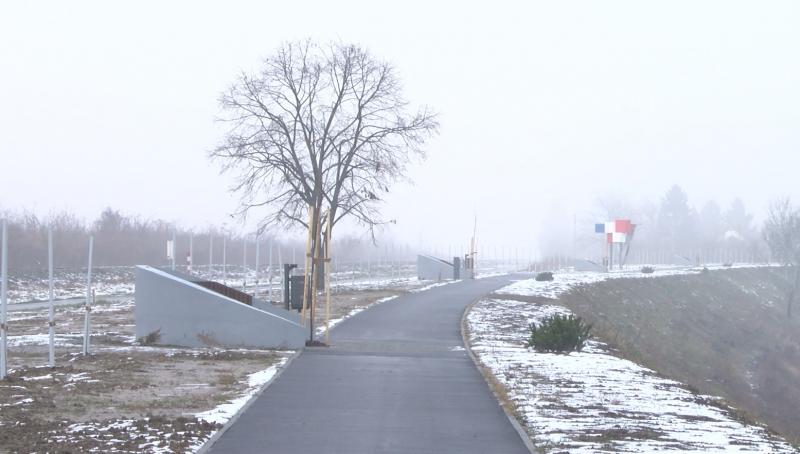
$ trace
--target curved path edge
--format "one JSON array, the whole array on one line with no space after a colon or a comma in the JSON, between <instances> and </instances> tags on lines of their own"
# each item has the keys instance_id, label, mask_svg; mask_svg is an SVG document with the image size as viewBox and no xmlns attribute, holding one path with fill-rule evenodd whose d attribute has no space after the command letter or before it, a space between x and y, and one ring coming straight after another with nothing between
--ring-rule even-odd
<instances>
[{"instance_id":1,"label":"curved path edge","mask_svg":"<svg viewBox=\"0 0 800 454\"><path fill-rule=\"evenodd\" d=\"M233 426L237 421L241 415L245 413L248 409L267 389L270 385L276 381L299 355L304 351L300 348L295 351L281 366L272 377L259 388L236 412L220 429L213 433L211 437L204 442L194 453L197 454L206 454L225 432Z\"/></svg>"},{"instance_id":2,"label":"curved path edge","mask_svg":"<svg viewBox=\"0 0 800 454\"><path fill-rule=\"evenodd\" d=\"M527 431L519 422L516 417L503 403L502 397L498 394L494 385L501 386L505 389L504 385L492 374L490 370L481 363L476 354L472 351L472 346L469 340L469 329L467 323L467 318L474 305L486 296L478 298L468 305L464 311L461 320L461 333L463 342L467 353L474 364L483 377L487 385L492 393L514 429L516 430L527 449L533 454L542 454L542 451L535 446Z\"/></svg>"}]
</instances>

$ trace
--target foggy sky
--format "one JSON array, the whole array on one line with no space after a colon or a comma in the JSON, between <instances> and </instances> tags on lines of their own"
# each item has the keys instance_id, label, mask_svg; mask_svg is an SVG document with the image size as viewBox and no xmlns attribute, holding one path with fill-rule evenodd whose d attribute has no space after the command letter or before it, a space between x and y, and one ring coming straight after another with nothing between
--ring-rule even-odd
<instances>
[{"instance_id":1,"label":"foggy sky","mask_svg":"<svg viewBox=\"0 0 800 454\"><path fill-rule=\"evenodd\" d=\"M768 200L781 194L800 199L797 177L800 160L800 7L797 2L487 2L392 2L296 2L5 2L0 11L0 209L30 209L40 214L65 209L92 220L105 206L200 227L229 221L238 199L227 190L233 180L205 157L223 133L213 119L219 112L217 97L243 71L251 71L283 41L307 38L358 43L397 66L409 100L440 112L441 134L427 145L428 159L408 170L415 184L395 185L384 210L387 219L398 220L388 234L413 244L467 244L475 215L482 244L536 246L536 234L547 218L584 217L598 196L610 194L657 201L672 183L683 186L696 208L712 198L725 207L738 195L759 218Z\"/></svg>"}]
</instances>

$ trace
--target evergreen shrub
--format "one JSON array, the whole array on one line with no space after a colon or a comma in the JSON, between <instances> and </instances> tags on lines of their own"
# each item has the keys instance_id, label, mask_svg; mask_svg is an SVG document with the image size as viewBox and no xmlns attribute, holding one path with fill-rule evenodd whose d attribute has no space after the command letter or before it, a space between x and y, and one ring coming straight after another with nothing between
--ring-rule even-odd
<instances>
[{"instance_id":1,"label":"evergreen shrub","mask_svg":"<svg viewBox=\"0 0 800 454\"><path fill-rule=\"evenodd\" d=\"M551 316L546 317L538 326L534 323L529 324L530 336L526 346L534 348L537 352L563 353L568 353L574 351L581 351L590 335L591 325L584 323L582 319L573 315L562 315L556 314Z\"/></svg>"}]
</instances>

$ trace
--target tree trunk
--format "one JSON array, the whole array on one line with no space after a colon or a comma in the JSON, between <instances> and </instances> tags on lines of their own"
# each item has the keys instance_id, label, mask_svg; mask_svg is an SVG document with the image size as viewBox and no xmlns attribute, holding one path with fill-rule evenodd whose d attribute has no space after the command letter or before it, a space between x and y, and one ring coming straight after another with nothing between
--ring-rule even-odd
<instances>
[{"instance_id":1,"label":"tree trunk","mask_svg":"<svg viewBox=\"0 0 800 454\"><path fill-rule=\"evenodd\" d=\"M325 276L325 267L329 265L324 262L319 266L315 267L316 284L316 288L318 292L324 290ZM321 228L317 235L317 239L319 246L320 255L324 257L324 251L326 251L327 244L326 244L324 231Z\"/></svg>"}]
</instances>

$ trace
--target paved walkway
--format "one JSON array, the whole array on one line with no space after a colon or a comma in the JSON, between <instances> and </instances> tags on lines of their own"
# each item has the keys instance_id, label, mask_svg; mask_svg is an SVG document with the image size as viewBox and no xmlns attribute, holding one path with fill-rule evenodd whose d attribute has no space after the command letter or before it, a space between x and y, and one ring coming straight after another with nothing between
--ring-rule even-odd
<instances>
[{"instance_id":1,"label":"paved walkway","mask_svg":"<svg viewBox=\"0 0 800 454\"><path fill-rule=\"evenodd\" d=\"M333 347L306 349L218 440L210 450L215 453L338 453L344 454L401 453L525 453L529 452L490 391L483 378L463 348L460 326L463 311L475 299L506 284L508 277L461 282L406 295L376 306L342 323L331 334Z\"/></svg>"}]
</instances>

